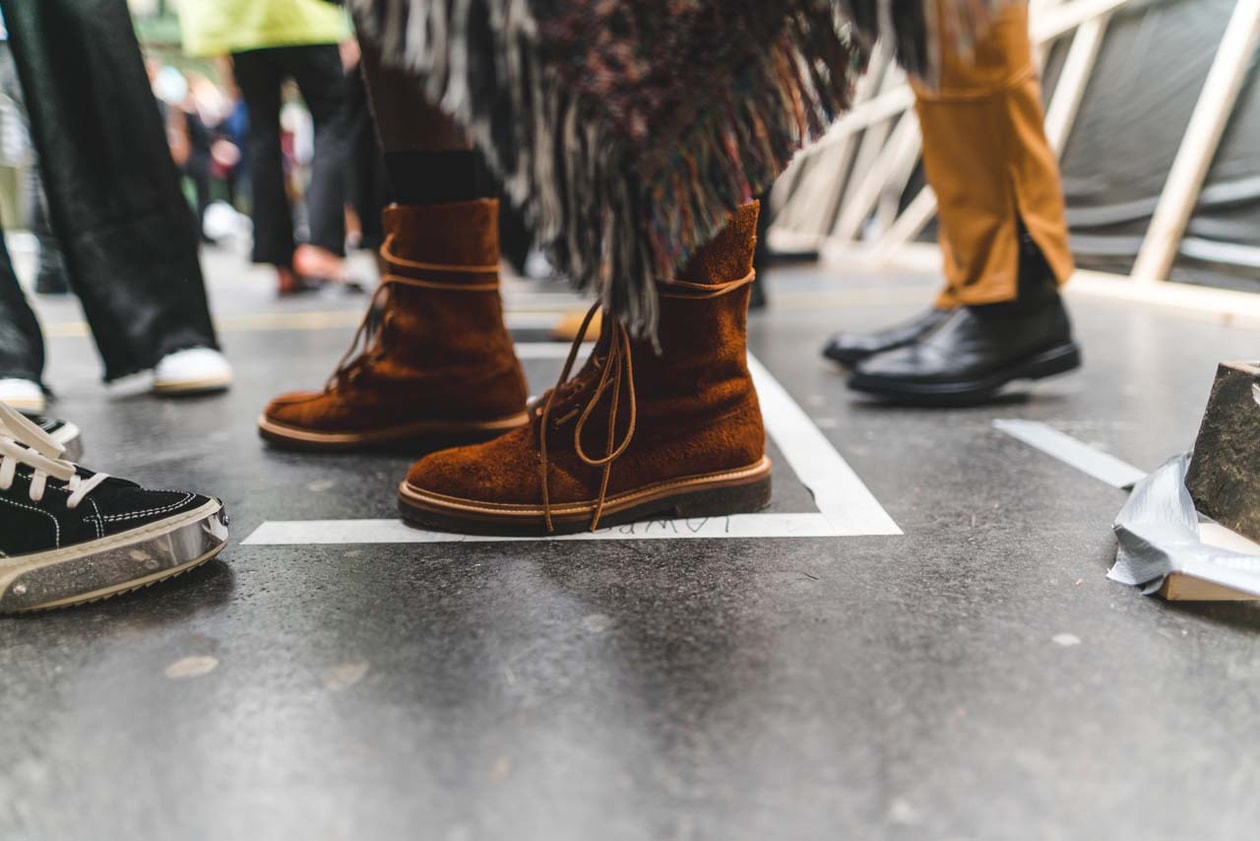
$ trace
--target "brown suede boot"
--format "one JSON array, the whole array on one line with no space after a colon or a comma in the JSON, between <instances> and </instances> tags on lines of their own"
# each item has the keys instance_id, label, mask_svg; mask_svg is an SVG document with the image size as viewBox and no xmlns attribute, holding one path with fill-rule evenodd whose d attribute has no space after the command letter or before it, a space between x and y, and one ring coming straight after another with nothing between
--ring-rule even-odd
<instances>
[{"instance_id":1,"label":"brown suede boot","mask_svg":"<svg viewBox=\"0 0 1260 841\"><path fill-rule=\"evenodd\" d=\"M352 346L323 391L284 395L272 401L259 421L261 436L279 447L336 450L405 445L418 452L488 439L527 424L525 379L504 321L499 290L497 200L430 206L392 206L385 211L386 241L381 254L388 268Z\"/></svg>"},{"instance_id":2,"label":"brown suede boot","mask_svg":"<svg viewBox=\"0 0 1260 841\"><path fill-rule=\"evenodd\" d=\"M746 325L758 209L755 203L742 207L725 230L701 251L674 283L662 283L659 337L664 353L658 357L650 343L631 340L622 323L607 315L592 357L576 377L567 381L578 347L577 343L557 387L531 406L530 425L491 442L433 454L416 463L399 490L403 519L419 527L473 533L532 535L573 532L645 519L714 516L757 511L769 502L771 465L766 456L762 417L746 360Z\"/></svg>"}]
</instances>

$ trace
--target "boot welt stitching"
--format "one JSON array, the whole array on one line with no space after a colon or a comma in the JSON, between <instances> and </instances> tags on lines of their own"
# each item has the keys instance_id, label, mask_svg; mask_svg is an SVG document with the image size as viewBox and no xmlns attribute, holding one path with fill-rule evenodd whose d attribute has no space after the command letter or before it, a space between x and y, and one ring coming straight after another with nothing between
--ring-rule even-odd
<instances>
[{"instance_id":1,"label":"boot welt stitching","mask_svg":"<svg viewBox=\"0 0 1260 841\"><path fill-rule=\"evenodd\" d=\"M435 435L474 432L510 431L528 424L529 417L526 412L507 417L488 421L422 421L375 430L343 431L327 431L309 430L273 421L264 416L259 418L258 425L263 431L313 443L366 443L374 441L387 441L406 436L431 434Z\"/></svg>"},{"instance_id":2,"label":"boot welt stitching","mask_svg":"<svg viewBox=\"0 0 1260 841\"><path fill-rule=\"evenodd\" d=\"M618 509L681 488L706 485L770 474L771 464L769 457L764 457L756 464L735 470L685 477L651 485L609 497L604 506ZM542 517L546 513L543 505L478 503L473 501L430 492L404 482L399 490L404 498L462 511L520 517ZM599 506L599 499L585 501L550 505L553 516L588 515Z\"/></svg>"}]
</instances>

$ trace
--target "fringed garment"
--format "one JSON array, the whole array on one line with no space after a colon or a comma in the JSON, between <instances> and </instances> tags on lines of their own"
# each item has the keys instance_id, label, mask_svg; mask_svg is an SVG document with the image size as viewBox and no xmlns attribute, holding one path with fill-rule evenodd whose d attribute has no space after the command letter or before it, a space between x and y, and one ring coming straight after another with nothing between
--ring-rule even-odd
<instances>
[{"instance_id":1,"label":"fringed garment","mask_svg":"<svg viewBox=\"0 0 1260 841\"><path fill-rule=\"evenodd\" d=\"M656 321L656 278L666 279L723 226L731 211L767 187L802 146L816 138L849 107L853 83L863 71L876 36L890 40L907 70L930 78L940 31L964 41L996 0L350 0L362 35L377 43L386 62L412 70L429 98L461 124L504 180L509 196L523 207L540 240L550 246L554 262L580 290L590 290L637 335L652 335Z\"/></svg>"}]
</instances>

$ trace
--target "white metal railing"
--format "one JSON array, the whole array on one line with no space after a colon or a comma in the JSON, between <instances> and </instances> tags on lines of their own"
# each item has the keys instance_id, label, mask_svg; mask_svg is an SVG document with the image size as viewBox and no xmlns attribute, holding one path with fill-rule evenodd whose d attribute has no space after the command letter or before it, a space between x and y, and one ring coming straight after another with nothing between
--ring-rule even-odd
<instances>
[{"instance_id":1,"label":"white metal railing","mask_svg":"<svg viewBox=\"0 0 1260 841\"><path fill-rule=\"evenodd\" d=\"M877 264L893 261L936 215L936 201L930 188L925 188L901 210L900 201L922 150L909 85L884 50L876 49L869 78L858 87L853 110L837 123L823 140L799 156L775 190L773 202L778 211L774 236L798 245L810 243L832 255L857 256ZM1260 0L1238 0L1162 191L1131 277L1144 286L1166 282L1206 177L1260 41ZM1114 12L1133 0L1031 0L1031 37L1042 62L1055 41L1071 39L1046 115L1047 138L1060 155L1071 133Z\"/></svg>"}]
</instances>

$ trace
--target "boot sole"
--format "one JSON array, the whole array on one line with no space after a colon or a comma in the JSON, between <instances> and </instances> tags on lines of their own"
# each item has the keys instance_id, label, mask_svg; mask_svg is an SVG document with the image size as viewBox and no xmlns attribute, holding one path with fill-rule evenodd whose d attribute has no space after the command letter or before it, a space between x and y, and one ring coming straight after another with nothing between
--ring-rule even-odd
<instances>
[{"instance_id":1,"label":"boot sole","mask_svg":"<svg viewBox=\"0 0 1260 841\"><path fill-rule=\"evenodd\" d=\"M505 418L481 422L428 421L394 426L372 431L335 433L306 430L274 422L263 416L259 418L258 425L261 437L278 448L298 451L343 452L379 448L394 448L405 446L415 450L432 450L487 441L526 425L530 421L527 412Z\"/></svg>"},{"instance_id":2,"label":"boot sole","mask_svg":"<svg viewBox=\"0 0 1260 841\"><path fill-rule=\"evenodd\" d=\"M603 528L646 520L716 517L761 511L769 504L771 496L771 461L765 457L756 464L742 469L670 480L608 497L599 526ZM401 517L409 525L428 530L497 536L548 537L542 505L513 505L478 502L428 492L404 482L398 491ZM588 530L596 508L596 500L559 504L552 507L553 535L570 534Z\"/></svg>"},{"instance_id":3,"label":"boot sole","mask_svg":"<svg viewBox=\"0 0 1260 841\"><path fill-rule=\"evenodd\" d=\"M849 382L850 390L890 399L929 405L953 405L980 402L994 398L1005 385L1020 380L1035 381L1070 372L1082 366L1082 356L1078 343L1068 340L1017 362L1006 368L983 377L942 383L917 383L859 373Z\"/></svg>"},{"instance_id":4,"label":"boot sole","mask_svg":"<svg viewBox=\"0 0 1260 841\"><path fill-rule=\"evenodd\" d=\"M0 560L0 614L22 613L74 606L103 600L174 578L211 560L226 546L228 536L226 520L221 502L212 501L199 508L168 520L102 539L36 554Z\"/></svg>"}]
</instances>

